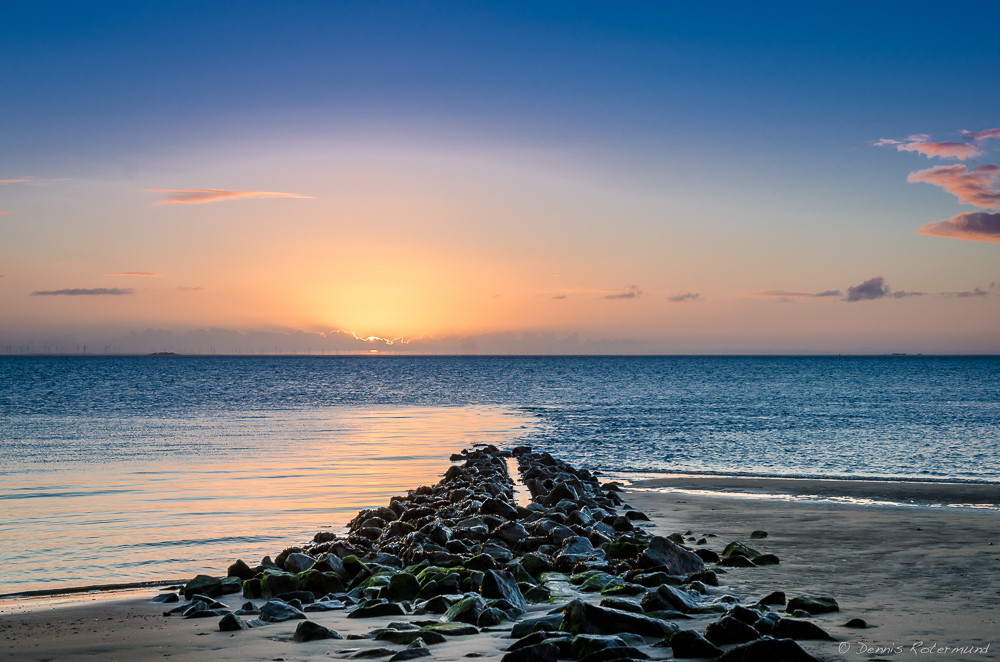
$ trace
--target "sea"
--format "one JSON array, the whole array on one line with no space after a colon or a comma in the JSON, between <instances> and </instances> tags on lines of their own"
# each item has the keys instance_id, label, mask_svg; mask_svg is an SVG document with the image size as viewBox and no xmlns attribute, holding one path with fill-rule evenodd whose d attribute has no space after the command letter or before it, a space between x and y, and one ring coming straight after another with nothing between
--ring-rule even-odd
<instances>
[{"instance_id":1,"label":"sea","mask_svg":"<svg viewBox=\"0 0 1000 662\"><path fill-rule=\"evenodd\" d=\"M1000 358L908 356L850 357L622 357L240 356L26 357L0 356L0 594L191 577L198 573L220 573L237 557L252 563L325 530L341 530L359 509L386 504L390 496L437 480L449 465L449 456L474 444L527 445L617 479L684 474L1000 483Z\"/></svg>"}]
</instances>

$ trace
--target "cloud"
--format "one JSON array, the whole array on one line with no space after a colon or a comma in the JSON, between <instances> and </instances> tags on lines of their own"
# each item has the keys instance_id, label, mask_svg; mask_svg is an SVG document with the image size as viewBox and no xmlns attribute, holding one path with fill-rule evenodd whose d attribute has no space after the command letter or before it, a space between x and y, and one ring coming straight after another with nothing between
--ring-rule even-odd
<instances>
[{"instance_id":1,"label":"cloud","mask_svg":"<svg viewBox=\"0 0 1000 662\"><path fill-rule=\"evenodd\" d=\"M630 285L620 292L605 295L604 299L633 299L641 297L643 293L641 289L636 285Z\"/></svg>"},{"instance_id":2,"label":"cloud","mask_svg":"<svg viewBox=\"0 0 1000 662\"><path fill-rule=\"evenodd\" d=\"M109 276L124 276L147 277L162 277L162 274L149 272L125 271L127 272L122 272L106 274Z\"/></svg>"},{"instance_id":3,"label":"cloud","mask_svg":"<svg viewBox=\"0 0 1000 662\"><path fill-rule=\"evenodd\" d=\"M668 296L668 300L672 302L681 302L697 300L701 298L701 295L698 293L688 292L686 293L679 293L674 295Z\"/></svg>"},{"instance_id":4,"label":"cloud","mask_svg":"<svg viewBox=\"0 0 1000 662\"><path fill-rule=\"evenodd\" d=\"M894 291L887 295L898 299L904 298L917 297L922 296L926 296L926 293L920 292Z\"/></svg>"},{"instance_id":5,"label":"cloud","mask_svg":"<svg viewBox=\"0 0 1000 662\"><path fill-rule=\"evenodd\" d=\"M46 291L38 291L32 292L31 296L54 296L58 295L77 296L110 295L130 295L134 293L134 289L130 288L75 288L71 289L65 289Z\"/></svg>"},{"instance_id":6,"label":"cloud","mask_svg":"<svg viewBox=\"0 0 1000 662\"><path fill-rule=\"evenodd\" d=\"M931 236L954 238L962 240L1000 243L1000 213L980 212L969 212L956 215L949 220L927 223L915 232Z\"/></svg>"},{"instance_id":7,"label":"cloud","mask_svg":"<svg viewBox=\"0 0 1000 662\"><path fill-rule=\"evenodd\" d=\"M4 279L7 278L7 275L0 275L0 279Z\"/></svg>"},{"instance_id":8,"label":"cloud","mask_svg":"<svg viewBox=\"0 0 1000 662\"><path fill-rule=\"evenodd\" d=\"M177 289L183 291L200 291L204 289L203 287L199 286L177 286Z\"/></svg>"},{"instance_id":9,"label":"cloud","mask_svg":"<svg viewBox=\"0 0 1000 662\"><path fill-rule=\"evenodd\" d=\"M985 164L969 170L965 165L939 166L910 173L908 182L924 182L939 186L956 196L961 203L986 208L1000 206L1000 189L996 188L1000 177L1000 167L992 164Z\"/></svg>"},{"instance_id":10,"label":"cloud","mask_svg":"<svg viewBox=\"0 0 1000 662\"><path fill-rule=\"evenodd\" d=\"M977 287L972 290L956 292L942 292L939 296L946 298L963 298L982 297L989 296L988 292L978 287Z\"/></svg>"},{"instance_id":11,"label":"cloud","mask_svg":"<svg viewBox=\"0 0 1000 662\"><path fill-rule=\"evenodd\" d=\"M961 131L967 140L977 141L989 138L1000 138L1000 128L996 128L992 129L984 130L976 132Z\"/></svg>"},{"instance_id":12,"label":"cloud","mask_svg":"<svg viewBox=\"0 0 1000 662\"><path fill-rule=\"evenodd\" d=\"M777 298L786 299L793 298L817 298L838 297L843 296L842 290L827 290L819 292L787 291L783 290L774 290L768 291L751 292L744 295L750 297Z\"/></svg>"},{"instance_id":13,"label":"cloud","mask_svg":"<svg viewBox=\"0 0 1000 662\"><path fill-rule=\"evenodd\" d=\"M21 183L25 183L31 180L25 178L23 179L10 179L0 180L0 184Z\"/></svg>"},{"instance_id":14,"label":"cloud","mask_svg":"<svg viewBox=\"0 0 1000 662\"><path fill-rule=\"evenodd\" d=\"M12 213L9 211L0 211L0 215L6 215Z\"/></svg>"},{"instance_id":15,"label":"cloud","mask_svg":"<svg viewBox=\"0 0 1000 662\"><path fill-rule=\"evenodd\" d=\"M879 276L870 279L858 285L849 287L847 291L846 301L853 302L864 300L871 300L883 298L889 295L890 291L889 287L886 285L883 277Z\"/></svg>"},{"instance_id":16,"label":"cloud","mask_svg":"<svg viewBox=\"0 0 1000 662\"><path fill-rule=\"evenodd\" d=\"M563 300L568 298L568 295L564 294L558 294L551 297L551 298L555 300Z\"/></svg>"},{"instance_id":17,"label":"cloud","mask_svg":"<svg viewBox=\"0 0 1000 662\"><path fill-rule=\"evenodd\" d=\"M1000 129L989 129L977 132L961 131L966 142L946 141L932 141L928 134L918 134L909 136L906 140L880 139L872 144L876 146L893 146L899 151L915 152L923 154L929 158L941 158L963 160L975 159L983 154L983 149L977 143L989 138L1000 138Z\"/></svg>"},{"instance_id":18,"label":"cloud","mask_svg":"<svg viewBox=\"0 0 1000 662\"><path fill-rule=\"evenodd\" d=\"M229 200L259 198L288 198L315 199L311 196L290 193L258 191L241 191L210 189L146 189L147 192L164 194L164 199L150 204L155 205L182 204L201 204Z\"/></svg>"}]
</instances>

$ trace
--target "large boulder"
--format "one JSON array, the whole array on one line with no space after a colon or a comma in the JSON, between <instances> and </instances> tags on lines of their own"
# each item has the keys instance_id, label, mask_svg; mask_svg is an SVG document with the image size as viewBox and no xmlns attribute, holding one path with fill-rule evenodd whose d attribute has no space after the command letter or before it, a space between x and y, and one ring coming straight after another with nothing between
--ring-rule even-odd
<instances>
[{"instance_id":1,"label":"large boulder","mask_svg":"<svg viewBox=\"0 0 1000 662\"><path fill-rule=\"evenodd\" d=\"M704 633L704 638L717 646L722 646L745 643L760 638L760 633L751 626L731 616L726 616L718 621L708 625Z\"/></svg>"},{"instance_id":2,"label":"large boulder","mask_svg":"<svg viewBox=\"0 0 1000 662\"><path fill-rule=\"evenodd\" d=\"M575 636L572 641L571 648L573 659L580 660L600 650L610 647L625 647L628 645L620 638L613 635L601 635L581 634Z\"/></svg>"},{"instance_id":3,"label":"large boulder","mask_svg":"<svg viewBox=\"0 0 1000 662\"><path fill-rule=\"evenodd\" d=\"M706 639L700 633L690 630L683 630L676 633L670 638L669 642L672 649L674 658L680 659L699 658L716 658L722 654L722 650Z\"/></svg>"},{"instance_id":4,"label":"large boulder","mask_svg":"<svg viewBox=\"0 0 1000 662\"><path fill-rule=\"evenodd\" d=\"M520 590L512 573L500 570L489 570L485 572L480 589L482 596L487 599L504 599L513 606L519 608L524 606L526 601Z\"/></svg>"},{"instance_id":5,"label":"large boulder","mask_svg":"<svg viewBox=\"0 0 1000 662\"><path fill-rule=\"evenodd\" d=\"M647 547L639 557L639 566L646 568L661 568L669 574L686 576L704 570L704 562L695 554L662 537L655 536L650 541Z\"/></svg>"},{"instance_id":6,"label":"large boulder","mask_svg":"<svg viewBox=\"0 0 1000 662\"><path fill-rule=\"evenodd\" d=\"M211 598L217 597L223 594L223 580L219 577L204 575L198 575L185 584L182 590L186 599L190 599L192 595L198 594L207 596Z\"/></svg>"},{"instance_id":7,"label":"large boulder","mask_svg":"<svg viewBox=\"0 0 1000 662\"><path fill-rule=\"evenodd\" d=\"M280 600L270 600L261 606L259 619L265 622L284 622L289 620L304 619L308 618L303 612Z\"/></svg>"},{"instance_id":8,"label":"large boulder","mask_svg":"<svg viewBox=\"0 0 1000 662\"><path fill-rule=\"evenodd\" d=\"M502 657L501 662L557 662L559 653L559 649L557 645L550 643L542 643L531 646L528 646L508 652Z\"/></svg>"},{"instance_id":9,"label":"large boulder","mask_svg":"<svg viewBox=\"0 0 1000 662\"><path fill-rule=\"evenodd\" d=\"M294 632L293 637L294 641L299 642L305 642L326 639L340 639L344 638L340 634L321 625L307 620L298 624Z\"/></svg>"},{"instance_id":10,"label":"large boulder","mask_svg":"<svg viewBox=\"0 0 1000 662\"><path fill-rule=\"evenodd\" d=\"M473 596L468 596L451 606L440 619L441 622L448 622L457 621L477 625L480 616L487 607L485 600L479 595Z\"/></svg>"},{"instance_id":11,"label":"large boulder","mask_svg":"<svg viewBox=\"0 0 1000 662\"><path fill-rule=\"evenodd\" d=\"M569 603L563 610L563 619L559 629L574 634L614 634L629 632L643 636L665 636L671 634L679 629L675 624L628 612L604 608L586 603L579 598Z\"/></svg>"},{"instance_id":12,"label":"large boulder","mask_svg":"<svg viewBox=\"0 0 1000 662\"><path fill-rule=\"evenodd\" d=\"M719 657L719 662L820 662L800 647L797 643L790 639L774 639L770 637L764 637L758 640L732 647Z\"/></svg>"},{"instance_id":13,"label":"large boulder","mask_svg":"<svg viewBox=\"0 0 1000 662\"><path fill-rule=\"evenodd\" d=\"M409 573L405 572L401 572L394 575L390 578L389 583L382 591L382 595L391 601L411 601L416 598L421 589L416 577Z\"/></svg>"},{"instance_id":14,"label":"large boulder","mask_svg":"<svg viewBox=\"0 0 1000 662\"><path fill-rule=\"evenodd\" d=\"M284 565L284 569L289 572L297 574L311 568L316 561L313 557L303 553L296 552L288 555L285 560Z\"/></svg>"}]
</instances>

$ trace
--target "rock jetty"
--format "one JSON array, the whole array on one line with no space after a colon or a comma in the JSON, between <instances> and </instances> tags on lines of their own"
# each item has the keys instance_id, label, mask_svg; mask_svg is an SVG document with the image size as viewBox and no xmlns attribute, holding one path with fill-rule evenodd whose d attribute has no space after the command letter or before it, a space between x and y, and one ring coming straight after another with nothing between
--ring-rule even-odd
<instances>
[{"instance_id":1,"label":"rock jetty","mask_svg":"<svg viewBox=\"0 0 1000 662\"><path fill-rule=\"evenodd\" d=\"M237 559L223 576L199 575L178 590L187 602L164 614L188 618L221 617L218 629L228 632L297 620L294 642L325 640L324 646L348 646L336 631L308 619L317 612L340 612L350 619L394 619L388 625L347 639L368 638L388 646L355 650L353 657L388 657L392 661L433 655L434 646L452 638L509 630L511 640L501 662L603 662L660 658L669 646L674 658L717 658L721 660L815 661L795 640L832 640L826 630L804 618L840 609L829 596L797 596L788 601L779 590L755 601L731 595L720 588L720 574L780 562L774 554L765 554L738 540L715 553L690 532L662 537L649 533L649 517L623 503L617 483L602 483L590 472L524 446L505 451L489 445L455 454L441 481L391 498L386 506L361 511L348 525L346 533L320 532L307 544L289 547L253 566ZM218 598L239 593L246 602L235 612ZM515 484L510 471L516 466L522 488ZM767 532L754 531L749 538L760 541Z\"/></svg>"}]
</instances>

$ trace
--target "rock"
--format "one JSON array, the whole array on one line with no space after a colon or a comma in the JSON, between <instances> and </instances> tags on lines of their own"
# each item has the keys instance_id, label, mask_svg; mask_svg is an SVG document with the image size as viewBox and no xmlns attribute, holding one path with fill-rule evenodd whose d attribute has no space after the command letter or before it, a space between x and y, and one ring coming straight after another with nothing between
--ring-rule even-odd
<instances>
[{"instance_id":1,"label":"rock","mask_svg":"<svg viewBox=\"0 0 1000 662\"><path fill-rule=\"evenodd\" d=\"M643 614L644 612L643 608L638 604L628 600L611 597L606 597L600 601L599 606L611 609L615 609L635 613Z\"/></svg>"},{"instance_id":2,"label":"rock","mask_svg":"<svg viewBox=\"0 0 1000 662\"><path fill-rule=\"evenodd\" d=\"M715 587L719 586L719 582L717 574L713 571L709 570L694 573L685 579L685 583L696 582L700 582L706 585Z\"/></svg>"},{"instance_id":3,"label":"rock","mask_svg":"<svg viewBox=\"0 0 1000 662\"><path fill-rule=\"evenodd\" d=\"M309 569L316 563L316 559L304 553L297 552L288 555L284 562L284 569L290 573L297 574Z\"/></svg>"},{"instance_id":4,"label":"rock","mask_svg":"<svg viewBox=\"0 0 1000 662\"><path fill-rule=\"evenodd\" d=\"M472 624L476 624L481 614L487 607L485 600L479 595L468 596L451 606L444 614L441 618L441 622L448 622L457 621Z\"/></svg>"},{"instance_id":5,"label":"rock","mask_svg":"<svg viewBox=\"0 0 1000 662\"><path fill-rule=\"evenodd\" d=\"M543 573L552 571L553 567L551 561L545 557L534 553L526 553L521 558L520 563L529 574L536 578Z\"/></svg>"},{"instance_id":6,"label":"rock","mask_svg":"<svg viewBox=\"0 0 1000 662\"><path fill-rule=\"evenodd\" d=\"M341 577L347 575L346 570L340 558L333 554L323 554L316 562L311 569L323 572L332 572Z\"/></svg>"},{"instance_id":7,"label":"rock","mask_svg":"<svg viewBox=\"0 0 1000 662\"><path fill-rule=\"evenodd\" d=\"M775 591L765 596L758 601L757 604L762 605L777 605L784 606L786 603L786 597L784 592L780 591Z\"/></svg>"},{"instance_id":8,"label":"rock","mask_svg":"<svg viewBox=\"0 0 1000 662\"><path fill-rule=\"evenodd\" d=\"M445 642L446 638L440 633L428 630L413 630L401 631L393 629L380 629L375 635L375 640L384 641L389 641L393 643L405 645L411 644L418 638L423 640L426 644L431 645Z\"/></svg>"},{"instance_id":9,"label":"rock","mask_svg":"<svg viewBox=\"0 0 1000 662\"><path fill-rule=\"evenodd\" d=\"M261 580L257 578L253 579L250 579L243 582L242 593L243 597L248 598L262 598L262 589Z\"/></svg>"},{"instance_id":10,"label":"rock","mask_svg":"<svg viewBox=\"0 0 1000 662\"><path fill-rule=\"evenodd\" d=\"M730 567L745 568L756 567L755 562L749 558L741 555L733 555L735 556L725 557L719 563L724 567Z\"/></svg>"},{"instance_id":11,"label":"rock","mask_svg":"<svg viewBox=\"0 0 1000 662\"><path fill-rule=\"evenodd\" d=\"M311 592L315 595L324 595L330 593L342 593L345 589L339 574L331 571L325 572L312 568L299 574L296 578L296 584L299 590Z\"/></svg>"},{"instance_id":12,"label":"rock","mask_svg":"<svg viewBox=\"0 0 1000 662\"><path fill-rule=\"evenodd\" d=\"M388 585L383 590L382 595L391 601L411 601L416 598L421 588L416 578L411 574L405 572L401 572L392 576Z\"/></svg>"},{"instance_id":13,"label":"rock","mask_svg":"<svg viewBox=\"0 0 1000 662\"><path fill-rule=\"evenodd\" d=\"M605 648L612 647L626 647L626 643L619 637L612 635L603 635L581 634L575 636L572 641L571 648L572 659L579 660Z\"/></svg>"},{"instance_id":14,"label":"rock","mask_svg":"<svg viewBox=\"0 0 1000 662\"><path fill-rule=\"evenodd\" d=\"M237 615L255 615L259 614L259 611L252 602L248 601L243 604L240 609L233 613Z\"/></svg>"},{"instance_id":15,"label":"rock","mask_svg":"<svg viewBox=\"0 0 1000 662\"><path fill-rule=\"evenodd\" d=\"M374 555L371 560L373 564L398 568L402 568L404 564L401 558L396 555L384 552L379 553Z\"/></svg>"},{"instance_id":16,"label":"rock","mask_svg":"<svg viewBox=\"0 0 1000 662\"><path fill-rule=\"evenodd\" d=\"M338 633L314 622L306 620L298 624L293 635L293 640L297 642L305 642L326 639L342 639L343 637Z\"/></svg>"},{"instance_id":17,"label":"rock","mask_svg":"<svg viewBox=\"0 0 1000 662\"><path fill-rule=\"evenodd\" d=\"M509 572L500 570L487 570L484 575L480 590L481 595L487 599L504 599L513 606L519 608L524 606L526 601L519 589L513 575Z\"/></svg>"},{"instance_id":18,"label":"rock","mask_svg":"<svg viewBox=\"0 0 1000 662\"><path fill-rule=\"evenodd\" d=\"M501 624L508 619L508 615L496 607L488 607L481 613L476 623L480 628L491 627Z\"/></svg>"},{"instance_id":19,"label":"rock","mask_svg":"<svg viewBox=\"0 0 1000 662\"><path fill-rule=\"evenodd\" d=\"M588 538L574 535L566 538L561 545L559 555L589 555L594 552L594 547Z\"/></svg>"},{"instance_id":20,"label":"rock","mask_svg":"<svg viewBox=\"0 0 1000 662\"><path fill-rule=\"evenodd\" d=\"M515 638L520 638L535 632L544 631L558 631L563 620L563 615L561 612L540 617L531 618L515 623L511 632L511 636Z\"/></svg>"},{"instance_id":21,"label":"rock","mask_svg":"<svg viewBox=\"0 0 1000 662\"><path fill-rule=\"evenodd\" d=\"M668 609L684 613L688 613L695 610L699 607L698 601L692 596L684 591L664 583L654 591L644 595L641 601L642 608L645 612Z\"/></svg>"},{"instance_id":22,"label":"rock","mask_svg":"<svg viewBox=\"0 0 1000 662\"><path fill-rule=\"evenodd\" d=\"M706 563L718 563L721 559L720 554L708 549L698 549L692 552Z\"/></svg>"},{"instance_id":23,"label":"rock","mask_svg":"<svg viewBox=\"0 0 1000 662\"><path fill-rule=\"evenodd\" d=\"M393 655L398 651L382 647L379 648L363 649L351 655L351 659L359 659L385 657Z\"/></svg>"},{"instance_id":24,"label":"rock","mask_svg":"<svg viewBox=\"0 0 1000 662\"><path fill-rule=\"evenodd\" d=\"M517 510L507 502L500 499L491 498L484 501L480 509L484 513L488 513L496 515L508 520L515 520L519 518Z\"/></svg>"},{"instance_id":25,"label":"rock","mask_svg":"<svg viewBox=\"0 0 1000 662\"><path fill-rule=\"evenodd\" d=\"M151 602L158 603L170 603L179 602L179 597L176 593L170 592L168 593L162 593L152 598Z\"/></svg>"},{"instance_id":26,"label":"rock","mask_svg":"<svg viewBox=\"0 0 1000 662\"><path fill-rule=\"evenodd\" d=\"M751 626L731 616L725 616L719 621L709 624L704 633L704 637L713 644L720 647L728 645L745 643L760 638L760 634Z\"/></svg>"},{"instance_id":27,"label":"rock","mask_svg":"<svg viewBox=\"0 0 1000 662\"><path fill-rule=\"evenodd\" d=\"M464 564L466 568L479 571L494 570L498 567L496 561L490 556L486 554L479 554L467 560Z\"/></svg>"},{"instance_id":28,"label":"rock","mask_svg":"<svg viewBox=\"0 0 1000 662\"><path fill-rule=\"evenodd\" d=\"M299 604L308 604L314 602L315 598L314 594L310 591L297 590L273 596L275 600L279 600L289 604L293 604L293 601L298 601Z\"/></svg>"},{"instance_id":29,"label":"rock","mask_svg":"<svg viewBox=\"0 0 1000 662\"><path fill-rule=\"evenodd\" d=\"M779 558L774 554L766 553L767 554L762 554L753 559L753 563L758 566L763 566L778 565L780 562Z\"/></svg>"},{"instance_id":30,"label":"rock","mask_svg":"<svg viewBox=\"0 0 1000 662\"><path fill-rule=\"evenodd\" d=\"M230 613L221 618L218 625L220 631L239 631L249 629L249 625L244 621L234 614Z\"/></svg>"},{"instance_id":31,"label":"rock","mask_svg":"<svg viewBox=\"0 0 1000 662\"><path fill-rule=\"evenodd\" d=\"M797 610L801 610L813 615L839 611L839 606L834 598L826 596L798 596L790 599L786 607L786 612L793 612Z\"/></svg>"},{"instance_id":32,"label":"rock","mask_svg":"<svg viewBox=\"0 0 1000 662\"><path fill-rule=\"evenodd\" d=\"M626 559L637 558L643 551L644 547L633 542L625 541L615 541L607 544L604 548L606 553L606 557L610 559Z\"/></svg>"},{"instance_id":33,"label":"rock","mask_svg":"<svg viewBox=\"0 0 1000 662\"><path fill-rule=\"evenodd\" d=\"M770 637L765 637L754 641L731 648L719 657L719 662L819 662L816 658L805 651L791 639L774 639Z\"/></svg>"},{"instance_id":34,"label":"rock","mask_svg":"<svg viewBox=\"0 0 1000 662\"><path fill-rule=\"evenodd\" d=\"M292 592L298 589L298 576L279 571L272 571L264 574L260 579L261 593L262 597L269 598L285 593Z\"/></svg>"},{"instance_id":35,"label":"rock","mask_svg":"<svg viewBox=\"0 0 1000 662\"><path fill-rule=\"evenodd\" d=\"M346 608L345 603L339 600L321 600L305 606L303 610L305 612L321 612L337 610L342 610Z\"/></svg>"},{"instance_id":36,"label":"rock","mask_svg":"<svg viewBox=\"0 0 1000 662\"><path fill-rule=\"evenodd\" d=\"M510 521L498 527L494 535L509 545L515 546L529 536L527 530L520 524L516 522Z\"/></svg>"},{"instance_id":37,"label":"rock","mask_svg":"<svg viewBox=\"0 0 1000 662\"><path fill-rule=\"evenodd\" d=\"M400 662L426 656L430 656L431 652L426 648L408 648L395 654L389 658L389 662Z\"/></svg>"},{"instance_id":38,"label":"rock","mask_svg":"<svg viewBox=\"0 0 1000 662\"><path fill-rule=\"evenodd\" d=\"M786 638L796 640L824 640L833 641L835 639L819 626L809 621L790 618L780 618L774 626L773 635L778 638Z\"/></svg>"},{"instance_id":39,"label":"rock","mask_svg":"<svg viewBox=\"0 0 1000 662\"><path fill-rule=\"evenodd\" d=\"M752 539L762 539L767 537L768 533L763 530L756 530L751 532L749 538Z\"/></svg>"},{"instance_id":40,"label":"rock","mask_svg":"<svg viewBox=\"0 0 1000 662\"><path fill-rule=\"evenodd\" d=\"M635 521L651 521L649 517L646 514L636 510L629 510L625 512L625 516L630 520Z\"/></svg>"},{"instance_id":41,"label":"rock","mask_svg":"<svg viewBox=\"0 0 1000 662\"><path fill-rule=\"evenodd\" d=\"M781 618L779 614L771 612L769 612L757 620L752 626L762 635L773 635L776 624Z\"/></svg>"},{"instance_id":42,"label":"rock","mask_svg":"<svg viewBox=\"0 0 1000 662\"><path fill-rule=\"evenodd\" d=\"M454 636L466 636L479 634L479 629L472 625L456 623L446 623L442 624L435 624L422 627L421 630L439 633L449 637Z\"/></svg>"},{"instance_id":43,"label":"rock","mask_svg":"<svg viewBox=\"0 0 1000 662\"><path fill-rule=\"evenodd\" d=\"M864 629L870 627L868 623L862 619L858 618L852 618L843 624L841 627L851 628L858 629Z\"/></svg>"},{"instance_id":44,"label":"rock","mask_svg":"<svg viewBox=\"0 0 1000 662\"><path fill-rule=\"evenodd\" d=\"M639 567L650 568L661 568L670 575L688 575L704 570L704 563L699 556L682 548L663 537L655 536L650 540L649 544L639 558Z\"/></svg>"},{"instance_id":45,"label":"rock","mask_svg":"<svg viewBox=\"0 0 1000 662\"><path fill-rule=\"evenodd\" d=\"M735 556L742 556L752 560L762 554L759 551L742 542L734 541L727 545L722 552L722 558L729 558Z\"/></svg>"},{"instance_id":46,"label":"rock","mask_svg":"<svg viewBox=\"0 0 1000 662\"><path fill-rule=\"evenodd\" d=\"M679 629L674 624L627 612L594 606L577 599L570 602L563 610L563 619L559 629L574 634L616 634L622 632L630 632L643 636L665 636Z\"/></svg>"},{"instance_id":47,"label":"rock","mask_svg":"<svg viewBox=\"0 0 1000 662\"><path fill-rule=\"evenodd\" d=\"M701 658L716 658L722 654L722 650L706 639L700 633L690 630L682 630L670 637L669 642L673 652L673 657L678 659Z\"/></svg>"},{"instance_id":48,"label":"rock","mask_svg":"<svg viewBox=\"0 0 1000 662\"><path fill-rule=\"evenodd\" d=\"M267 622L284 622L289 620L302 619L306 619L306 615L301 611L279 600L270 600L260 607L260 620Z\"/></svg>"},{"instance_id":49,"label":"rock","mask_svg":"<svg viewBox=\"0 0 1000 662\"><path fill-rule=\"evenodd\" d=\"M231 565L230 565L227 571L227 576L232 577L236 577L243 581L252 579L256 574L245 562L239 559Z\"/></svg>"},{"instance_id":50,"label":"rock","mask_svg":"<svg viewBox=\"0 0 1000 662\"><path fill-rule=\"evenodd\" d=\"M205 595L212 598L217 597L223 594L223 585L222 578L205 575L197 575L194 579L190 580L182 589L185 598L189 600L192 595L199 594Z\"/></svg>"},{"instance_id":51,"label":"rock","mask_svg":"<svg viewBox=\"0 0 1000 662\"><path fill-rule=\"evenodd\" d=\"M502 657L501 662L557 662L559 652L559 648L555 644L547 643L541 643L532 646L528 646L512 651L508 652Z\"/></svg>"},{"instance_id":52,"label":"rock","mask_svg":"<svg viewBox=\"0 0 1000 662\"><path fill-rule=\"evenodd\" d=\"M731 616L749 625L753 626L763 615L761 612L736 604L726 612L726 616Z\"/></svg>"},{"instance_id":53,"label":"rock","mask_svg":"<svg viewBox=\"0 0 1000 662\"><path fill-rule=\"evenodd\" d=\"M406 615L406 611L399 603L393 602L386 602L384 603L377 603L367 606L357 608L348 614L348 618L367 618L389 616L399 616Z\"/></svg>"}]
</instances>

